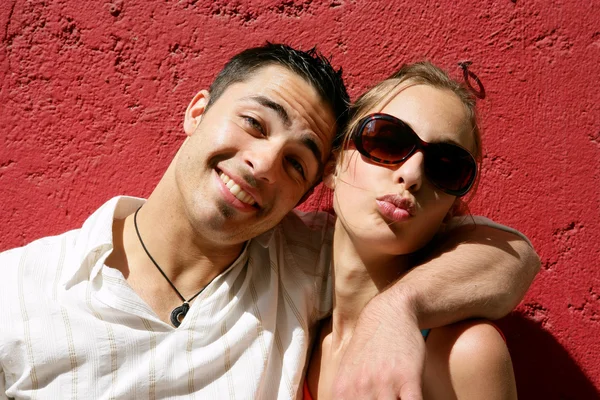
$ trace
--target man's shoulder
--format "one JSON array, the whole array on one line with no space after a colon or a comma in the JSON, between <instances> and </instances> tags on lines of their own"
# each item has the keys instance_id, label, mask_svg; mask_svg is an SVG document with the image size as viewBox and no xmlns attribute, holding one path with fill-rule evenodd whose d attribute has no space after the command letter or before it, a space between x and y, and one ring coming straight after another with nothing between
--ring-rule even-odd
<instances>
[{"instance_id":1,"label":"man's shoulder","mask_svg":"<svg viewBox=\"0 0 600 400\"><path fill-rule=\"evenodd\" d=\"M329 214L321 212L305 212L294 210L285 216L274 228L253 240L250 247L253 254L268 254L272 263L278 264L294 270L307 272L311 275L319 275L314 271L318 269L327 270L331 257L335 217Z\"/></svg>"},{"instance_id":2,"label":"man's shoulder","mask_svg":"<svg viewBox=\"0 0 600 400\"><path fill-rule=\"evenodd\" d=\"M31 290L40 293L48 289L52 281L44 278L58 274L63 261L72 253L79 229L52 236L48 236L33 241L23 246L7 250L0 253L0 282L2 282L0 290L6 296L13 297L18 286L23 290Z\"/></svg>"},{"instance_id":3,"label":"man's shoulder","mask_svg":"<svg viewBox=\"0 0 600 400\"><path fill-rule=\"evenodd\" d=\"M317 246L322 246L324 242L331 242L333 235L333 231L335 223L335 216L324 212L306 212L294 210L286 215L279 225L279 229L288 242L292 243L296 242L311 243Z\"/></svg>"},{"instance_id":4,"label":"man's shoulder","mask_svg":"<svg viewBox=\"0 0 600 400\"><path fill-rule=\"evenodd\" d=\"M34 252L42 252L47 251L61 245L66 238L71 241L74 241L85 226L90 225L90 221L104 212L106 214L106 209L113 209L120 198L116 197L105 203L84 221L83 226L75 229L69 230L61 234L42 237L22 246L6 250L0 253L0 257L4 258L11 257L11 258L18 257L23 253Z\"/></svg>"},{"instance_id":5,"label":"man's shoulder","mask_svg":"<svg viewBox=\"0 0 600 400\"><path fill-rule=\"evenodd\" d=\"M23 255L30 254L41 254L39 255L47 254L57 247L73 243L80 229L74 229L58 235L48 236L37 239L20 247L13 248L0 252L0 268L4 266L4 262L10 260L19 260Z\"/></svg>"},{"instance_id":6,"label":"man's shoulder","mask_svg":"<svg viewBox=\"0 0 600 400\"><path fill-rule=\"evenodd\" d=\"M23 246L0 252L0 273L5 274L10 270L15 271L20 264L28 269L42 267L46 268L51 265L59 263L66 258L83 258L88 253L101 245L112 241L112 220L119 210L118 205L122 203L132 203L136 207L141 200L121 196L110 199L88 217L81 227L53 236L47 236L33 241ZM133 207L129 204L129 208Z\"/></svg>"},{"instance_id":7,"label":"man's shoulder","mask_svg":"<svg viewBox=\"0 0 600 400\"><path fill-rule=\"evenodd\" d=\"M284 229L288 230L313 231L326 231L334 229L335 217L328 213L320 211L305 212L298 210L293 210L284 217L280 224Z\"/></svg>"},{"instance_id":8,"label":"man's shoulder","mask_svg":"<svg viewBox=\"0 0 600 400\"><path fill-rule=\"evenodd\" d=\"M304 212L295 210L286 216L274 230L270 239L268 246L271 250L276 249L280 250L288 267L306 272L310 275L319 275L328 270L332 248L335 217L329 214L321 212ZM314 272L318 270L322 272Z\"/></svg>"}]
</instances>

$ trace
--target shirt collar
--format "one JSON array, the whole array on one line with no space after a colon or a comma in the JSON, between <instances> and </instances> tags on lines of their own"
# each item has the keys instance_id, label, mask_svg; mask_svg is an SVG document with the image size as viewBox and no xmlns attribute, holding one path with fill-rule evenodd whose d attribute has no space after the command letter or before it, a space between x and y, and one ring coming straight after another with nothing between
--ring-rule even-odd
<instances>
[{"instance_id":1,"label":"shirt collar","mask_svg":"<svg viewBox=\"0 0 600 400\"><path fill-rule=\"evenodd\" d=\"M66 266L67 270L63 276L62 284L68 288L83 280L92 280L97 276L113 248L113 241L112 228L114 219L123 219L130 215L145 203L144 199L126 196L117 196L106 202L85 221L78 234L73 245L75 250ZM241 254L224 273L228 271L246 259L248 248L253 240L266 249L269 246L279 225L278 225L246 243Z\"/></svg>"},{"instance_id":2,"label":"shirt collar","mask_svg":"<svg viewBox=\"0 0 600 400\"><path fill-rule=\"evenodd\" d=\"M67 270L63 276L62 282L67 288L82 280L92 280L100 271L106 258L113 249L113 241L112 228L114 219L123 219L134 212L145 203L145 199L125 196L118 196L111 199L94 212L83 224L73 244L74 251L66 266Z\"/></svg>"},{"instance_id":3,"label":"shirt collar","mask_svg":"<svg viewBox=\"0 0 600 400\"><path fill-rule=\"evenodd\" d=\"M255 241L263 247L266 248L268 247L273 239L273 235L274 235L276 230L279 228L280 224L279 224L262 234L253 239L250 240L250 242Z\"/></svg>"}]
</instances>

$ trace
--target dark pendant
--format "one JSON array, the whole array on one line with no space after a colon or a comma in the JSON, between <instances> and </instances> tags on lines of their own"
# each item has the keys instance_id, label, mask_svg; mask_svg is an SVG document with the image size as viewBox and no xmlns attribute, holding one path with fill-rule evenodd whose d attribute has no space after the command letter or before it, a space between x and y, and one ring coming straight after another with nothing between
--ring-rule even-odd
<instances>
[{"instance_id":1,"label":"dark pendant","mask_svg":"<svg viewBox=\"0 0 600 400\"><path fill-rule=\"evenodd\" d=\"M170 318L171 322L175 327L179 327L181 323L185 317L190 308L189 304L186 302L180 306L175 308L171 313Z\"/></svg>"}]
</instances>

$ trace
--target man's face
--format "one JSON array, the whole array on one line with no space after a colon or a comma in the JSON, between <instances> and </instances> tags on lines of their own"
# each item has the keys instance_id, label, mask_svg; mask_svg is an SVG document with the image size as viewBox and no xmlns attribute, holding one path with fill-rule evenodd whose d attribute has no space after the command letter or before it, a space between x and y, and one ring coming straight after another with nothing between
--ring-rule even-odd
<instances>
[{"instance_id":1,"label":"man's face","mask_svg":"<svg viewBox=\"0 0 600 400\"><path fill-rule=\"evenodd\" d=\"M320 176L322 166L328 157L335 128L335 120L330 108L309 83L288 69L278 66L268 66L258 70L252 77L243 82L230 85L207 111L208 93L200 92L188 107L184 127L188 137L177 156L175 176L185 211L195 230L206 237L224 244L237 244L263 233L278 223L298 202Z\"/></svg>"}]
</instances>

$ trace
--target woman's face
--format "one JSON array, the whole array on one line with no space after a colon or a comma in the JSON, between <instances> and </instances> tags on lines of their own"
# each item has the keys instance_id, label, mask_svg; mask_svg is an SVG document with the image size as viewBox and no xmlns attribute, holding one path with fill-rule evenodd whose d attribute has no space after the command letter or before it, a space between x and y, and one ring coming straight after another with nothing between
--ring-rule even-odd
<instances>
[{"instance_id":1,"label":"woman's face","mask_svg":"<svg viewBox=\"0 0 600 400\"><path fill-rule=\"evenodd\" d=\"M423 153L419 150L399 165L380 165L366 158L353 148L348 148L344 153L333 180L334 186L334 206L338 219L350 236L366 248L392 255L408 254L419 249L432 239L457 197L445 193L432 184L425 175ZM412 85L404 83L394 97L388 102L373 109L369 113L377 112L389 114L407 123L424 142L451 142L473 151L474 143L465 107L457 96L450 91L437 89L424 84Z\"/></svg>"}]
</instances>

